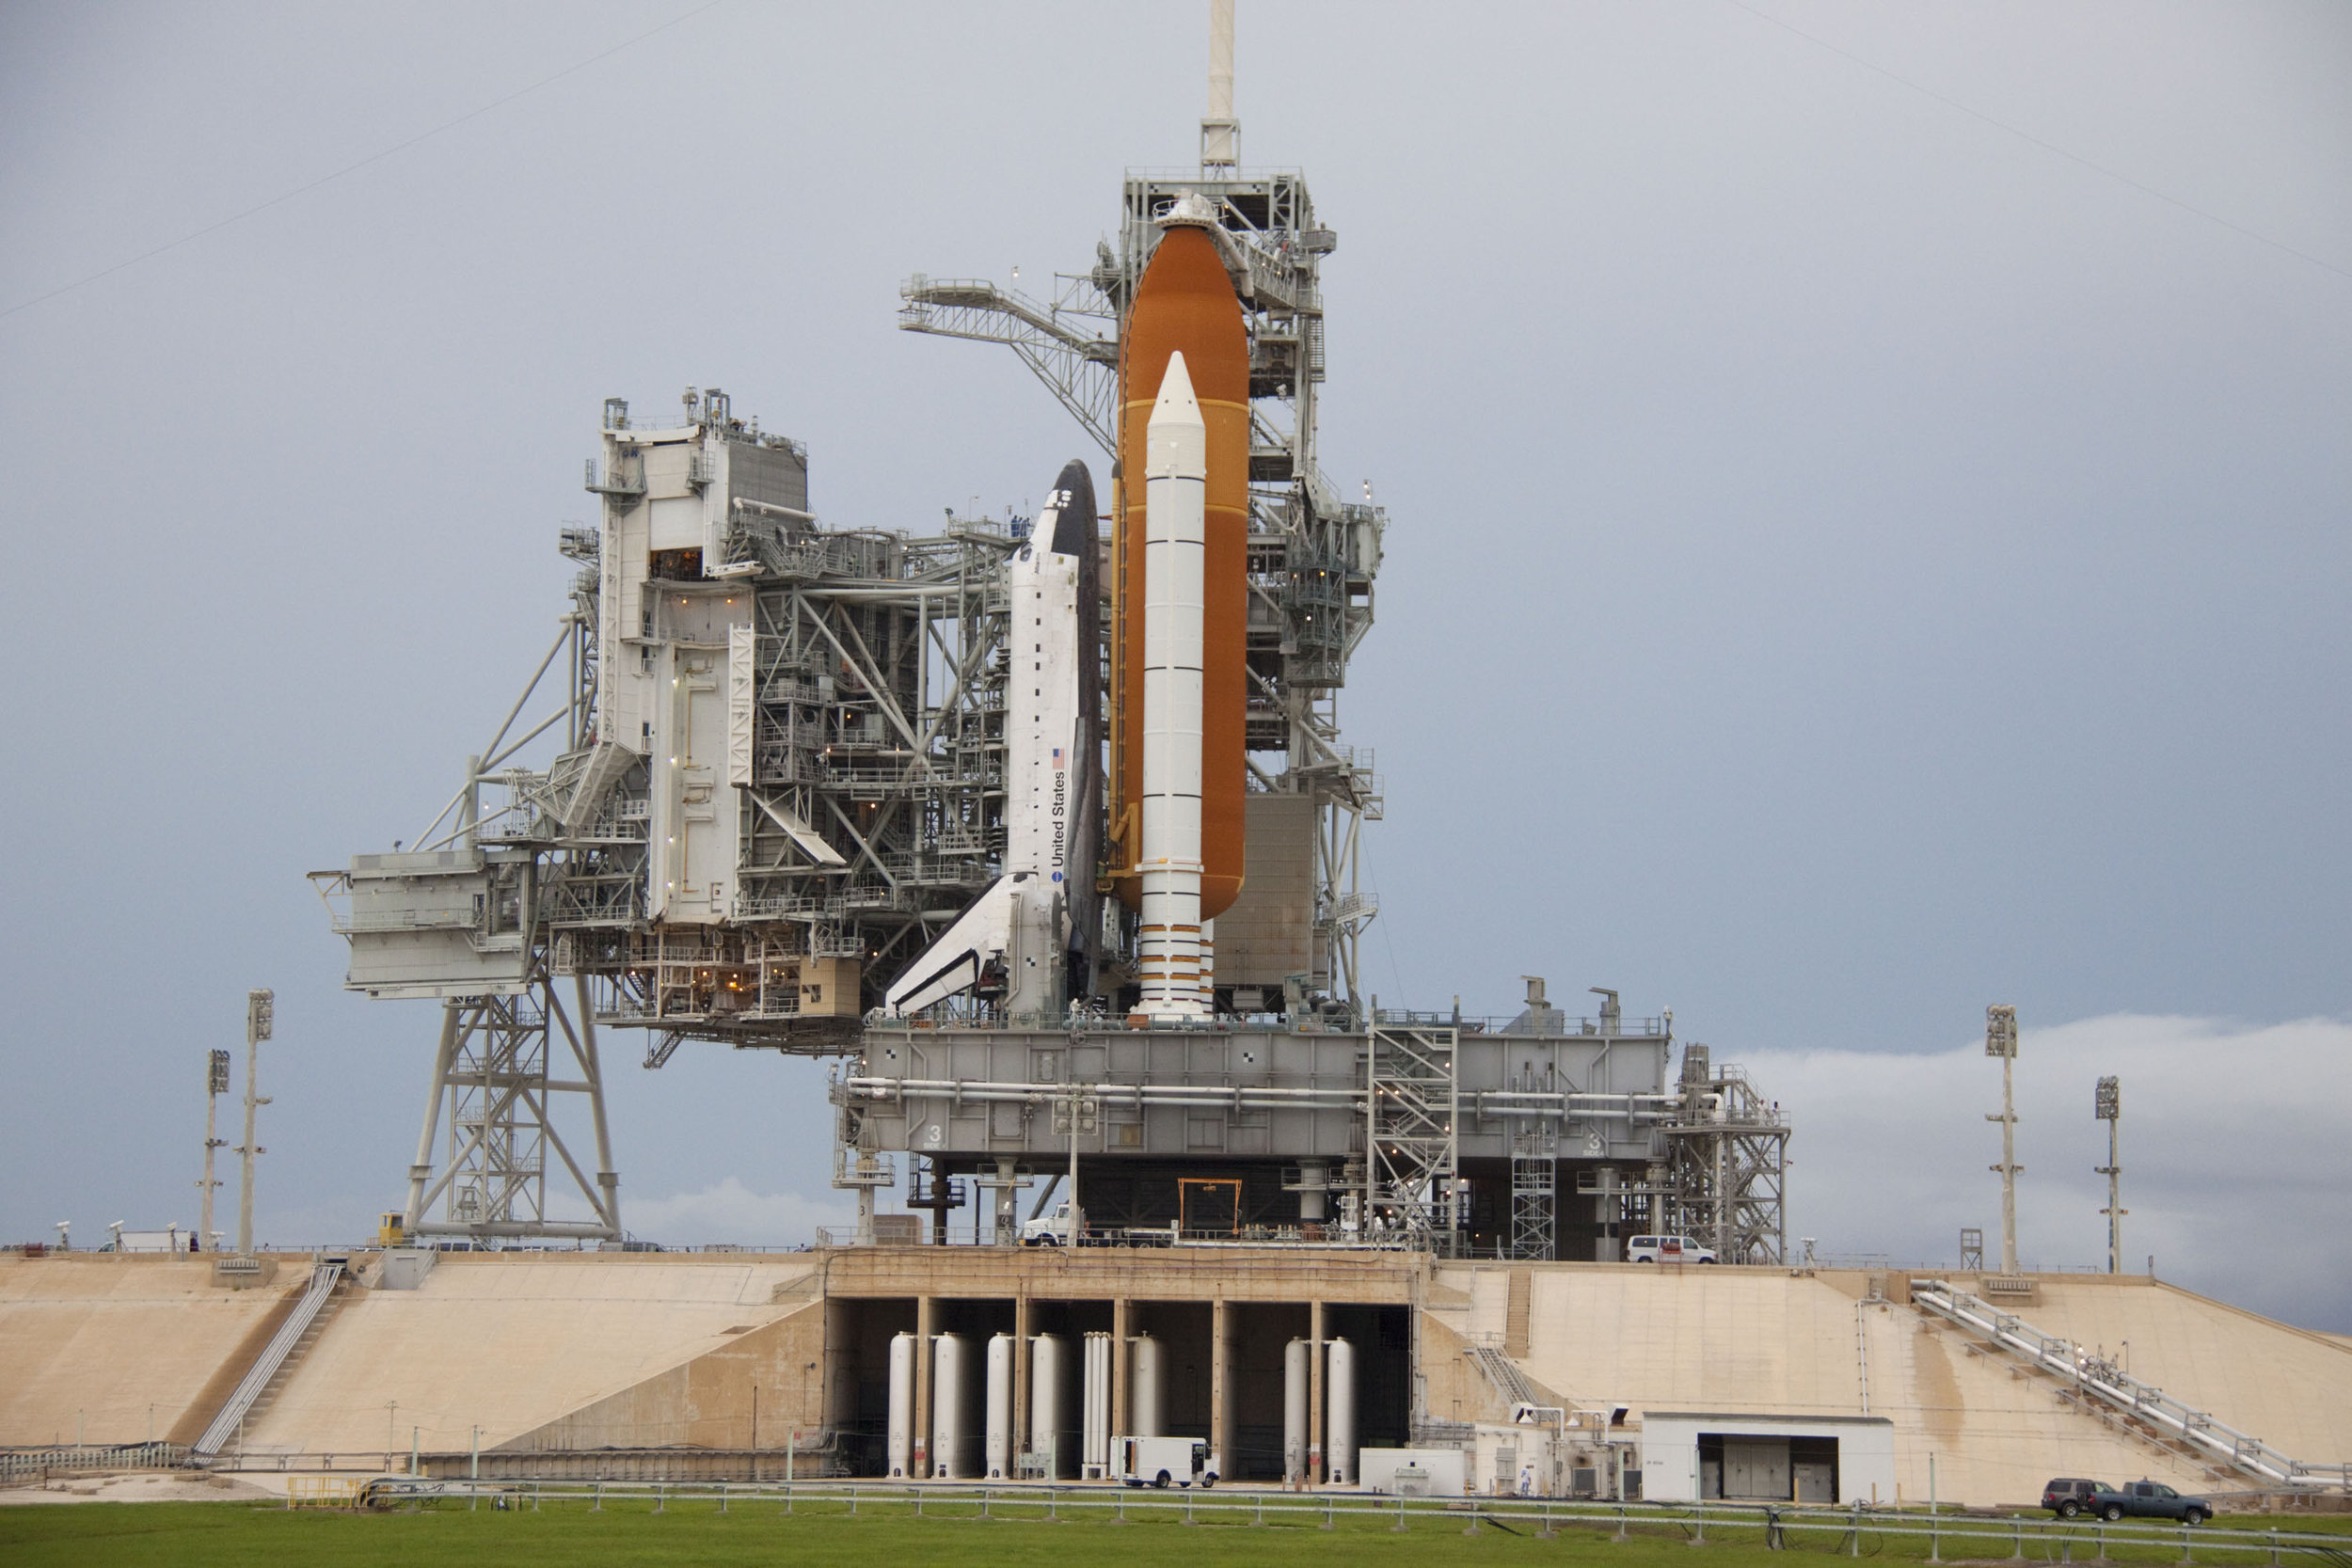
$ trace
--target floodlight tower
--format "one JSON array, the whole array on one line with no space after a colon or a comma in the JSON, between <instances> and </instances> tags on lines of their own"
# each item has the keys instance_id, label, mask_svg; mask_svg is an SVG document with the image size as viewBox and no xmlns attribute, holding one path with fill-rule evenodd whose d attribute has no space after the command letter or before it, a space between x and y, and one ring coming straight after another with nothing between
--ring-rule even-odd
<instances>
[{"instance_id":1,"label":"floodlight tower","mask_svg":"<svg viewBox=\"0 0 2352 1568\"><path fill-rule=\"evenodd\" d=\"M274 992L266 988L248 992L247 1033L248 1054L244 1095L244 1138L237 1150L242 1159L241 1189L237 1256L250 1258L253 1254L252 1231L255 1157L263 1150L256 1142L256 1109L271 1101L256 1094L259 1043L272 1037Z\"/></svg>"},{"instance_id":2,"label":"floodlight tower","mask_svg":"<svg viewBox=\"0 0 2352 1568\"><path fill-rule=\"evenodd\" d=\"M2014 1275L2018 1268L2016 1239L2015 1178L2021 1167L2014 1161L2014 1132L2017 1118L2013 1107L2013 1068L2018 1043L2015 1006L1996 1004L1987 1007L1986 1053L2003 1061L2003 1105L1998 1116L1989 1115L1986 1119L2003 1124L2003 1161L1991 1168L2002 1175L2001 1273Z\"/></svg>"},{"instance_id":3,"label":"floodlight tower","mask_svg":"<svg viewBox=\"0 0 2352 1568\"><path fill-rule=\"evenodd\" d=\"M2109 1240L2109 1274L2120 1274L2120 1221L2126 1212L2120 1205L2120 1161L2118 1153L2118 1134L2120 1127L2120 1077L2105 1076L2097 1081L2094 1107L2096 1118L2106 1123L2109 1130L2109 1158L2106 1165L2093 1168L2096 1173L2106 1175L2109 1182L2109 1201L2103 1212L2108 1219Z\"/></svg>"},{"instance_id":4,"label":"floodlight tower","mask_svg":"<svg viewBox=\"0 0 2352 1568\"><path fill-rule=\"evenodd\" d=\"M226 1145L216 1134L216 1100L229 1089L230 1053L225 1049L215 1049L208 1053L207 1087L207 1117L202 1177L198 1184L201 1193L199 1249L213 1250L215 1193L220 1184L215 1174L215 1151Z\"/></svg>"}]
</instances>

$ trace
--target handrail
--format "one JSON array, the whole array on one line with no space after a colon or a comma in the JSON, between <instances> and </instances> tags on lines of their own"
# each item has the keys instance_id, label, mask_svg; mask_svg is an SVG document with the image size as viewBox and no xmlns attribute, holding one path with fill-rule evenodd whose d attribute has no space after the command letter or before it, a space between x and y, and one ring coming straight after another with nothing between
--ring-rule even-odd
<instances>
[{"instance_id":1,"label":"handrail","mask_svg":"<svg viewBox=\"0 0 2352 1568\"><path fill-rule=\"evenodd\" d=\"M1492 1386L1512 1404L1543 1404L1543 1401L1523 1370L1499 1347L1482 1342L1472 1342L1470 1353Z\"/></svg>"},{"instance_id":2,"label":"handrail","mask_svg":"<svg viewBox=\"0 0 2352 1568\"><path fill-rule=\"evenodd\" d=\"M199 1459L218 1455L317 1317L344 1272L347 1259L338 1257L322 1259L314 1267L305 1293L191 1450Z\"/></svg>"},{"instance_id":3,"label":"handrail","mask_svg":"<svg viewBox=\"0 0 2352 1568\"><path fill-rule=\"evenodd\" d=\"M151 1469L173 1468L186 1462L190 1449L157 1440L133 1444L103 1444L53 1445L24 1448L0 1448L0 1483L54 1471Z\"/></svg>"},{"instance_id":4,"label":"handrail","mask_svg":"<svg viewBox=\"0 0 2352 1568\"><path fill-rule=\"evenodd\" d=\"M1480 1522L1546 1535L1561 1525L1613 1528L1621 1540L1635 1527L1680 1531L1702 1543L1709 1529L1758 1533L1767 1546L1781 1546L1791 1533L1831 1537L1830 1550L1862 1553L1862 1535L1925 1538L1935 1561L1944 1543L1997 1542L2006 1551L1975 1550L1967 1556L2023 1558L2029 1537L2051 1561L2079 1544L2104 1560L2117 1545L2179 1547L2185 1563L2202 1549L2209 1560L2304 1554L2339 1563L2344 1556L2342 1534L2145 1522L2103 1523L1851 1505L1808 1508L1782 1504L1612 1502L1534 1497L1415 1497L1335 1490L1295 1492L1267 1485L1136 1489L1119 1484L862 1481L741 1481L489 1479L383 1476L363 1484L361 1505L383 1507L405 1501L475 1502L485 1494L516 1508L570 1502L599 1510L618 1504L650 1503L657 1513L699 1503L719 1511L766 1504L790 1515L804 1507L837 1515L886 1511L898 1516L1046 1521L1093 1514L1108 1522L1140 1515L1253 1526L1289 1522L1336 1528L1341 1519L1476 1528ZM436 1455L437 1462L463 1464L465 1455Z\"/></svg>"},{"instance_id":5,"label":"handrail","mask_svg":"<svg viewBox=\"0 0 2352 1568\"><path fill-rule=\"evenodd\" d=\"M2163 1429L2205 1454L2246 1472L2287 1487L2334 1486L2352 1493L2352 1464L2316 1465L2297 1460L2137 1378L2072 1341L2036 1330L2016 1316L1942 1280L1914 1281L1912 1301L1952 1322L1975 1330L2072 1383L2079 1390Z\"/></svg>"}]
</instances>

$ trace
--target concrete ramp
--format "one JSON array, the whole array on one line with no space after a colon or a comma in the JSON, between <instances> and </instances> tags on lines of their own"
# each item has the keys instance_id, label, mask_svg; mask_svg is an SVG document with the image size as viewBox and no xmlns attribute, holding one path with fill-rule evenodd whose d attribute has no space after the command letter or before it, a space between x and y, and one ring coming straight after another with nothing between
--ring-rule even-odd
<instances>
[{"instance_id":1,"label":"concrete ramp","mask_svg":"<svg viewBox=\"0 0 2352 1568\"><path fill-rule=\"evenodd\" d=\"M1980 1340L1902 1303L1866 1307L1873 1413L1894 1418L1896 1470L1907 1502L1927 1498L1930 1457L1935 1460L1937 1495L1943 1499L1975 1504L2034 1503L2052 1477L2083 1475L2114 1484L2148 1477L2187 1491L2212 1490L2216 1484L2203 1467L2082 1410L2051 1381Z\"/></svg>"},{"instance_id":2,"label":"concrete ramp","mask_svg":"<svg viewBox=\"0 0 2352 1568\"><path fill-rule=\"evenodd\" d=\"M78 1412L84 1440L95 1444L137 1443L152 1437L187 1443L216 1410L234 1382L219 1383L223 1367L247 1367L303 1283L234 1291L213 1285L211 1257L74 1254L29 1259L0 1255L0 1446L30 1446L74 1442Z\"/></svg>"},{"instance_id":3,"label":"concrete ramp","mask_svg":"<svg viewBox=\"0 0 2352 1568\"><path fill-rule=\"evenodd\" d=\"M515 1253L445 1254L416 1289L356 1292L246 1436L247 1452L406 1455L412 1437L424 1451L468 1452L476 1437L487 1451L709 1354L806 1306L814 1259L799 1255L587 1255ZM668 1442L690 1442L690 1419L677 1421Z\"/></svg>"},{"instance_id":4,"label":"concrete ramp","mask_svg":"<svg viewBox=\"0 0 2352 1568\"><path fill-rule=\"evenodd\" d=\"M2053 1475L2089 1475L2114 1481L2147 1476L2190 1489L2214 1485L2204 1468L2076 1408L2054 1385L1937 1325L1904 1302L1867 1301L1873 1276L1858 1272L1574 1264L1534 1266L1527 1307L1529 1350L1521 1364L1534 1379L1580 1402L1649 1409L1790 1416L1882 1416L1895 1422L1896 1480L1905 1502L1926 1500L1932 1455L1937 1494L1943 1500L1984 1504L2034 1501ZM1501 1343L1509 1327L1512 1292L1504 1267L1439 1266L1435 1283L1456 1307L1431 1315L1469 1339ZM2314 1339L2312 1348L2352 1365L2352 1358ZM2243 1331L2261 1343L2263 1320L2249 1320ZM2352 1381L2346 1381L2336 1402L2352 1402Z\"/></svg>"},{"instance_id":5,"label":"concrete ramp","mask_svg":"<svg viewBox=\"0 0 2352 1568\"><path fill-rule=\"evenodd\" d=\"M783 1449L796 1427L812 1436L822 1424L826 1386L825 1312L810 1297L779 1319L725 1338L689 1359L501 1444L501 1452L580 1452L588 1450L687 1448L705 1450Z\"/></svg>"},{"instance_id":6,"label":"concrete ramp","mask_svg":"<svg viewBox=\"0 0 2352 1568\"><path fill-rule=\"evenodd\" d=\"M1861 1413L1856 1338L1858 1280L1851 1290L1775 1271L1690 1266L1627 1265L1537 1265L1530 1284L1528 1370L1536 1381L1577 1399L1689 1410L1849 1415ZM1469 1286L1470 1337L1508 1331L1508 1270L1445 1270L1439 1277L1451 1285L1457 1271L1482 1275Z\"/></svg>"},{"instance_id":7,"label":"concrete ramp","mask_svg":"<svg viewBox=\"0 0 2352 1568\"><path fill-rule=\"evenodd\" d=\"M2044 1276L2037 1281L2035 1303L2014 1309L2035 1327L2122 1361L2129 1373L2306 1463L2342 1464L2352 1460L2352 1341L2298 1329L2142 1276Z\"/></svg>"}]
</instances>

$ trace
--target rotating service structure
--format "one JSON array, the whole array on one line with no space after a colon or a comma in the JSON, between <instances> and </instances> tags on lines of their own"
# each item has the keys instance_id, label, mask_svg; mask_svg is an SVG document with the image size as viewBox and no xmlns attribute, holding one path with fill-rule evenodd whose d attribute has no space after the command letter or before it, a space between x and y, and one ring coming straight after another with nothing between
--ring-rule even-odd
<instances>
[{"instance_id":1,"label":"rotating service structure","mask_svg":"<svg viewBox=\"0 0 2352 1568\"><path fill-rule=\"evenodd\" d=\"M852 1051L886 984L1005 876L1009 562L1030 542L1027 520L955 518L932 534L825 527L808 508L805 449L734 416L723 391L692 391L676 420L640 425L623 400L608 400L586 483L602 506L601 527L563 530L562 549L580 563L559 638L439 816L406 845L315 876L351 952L347 988L376 997L438 999L445 1016L403 1228L425 1234L620 1237L617 1181L605 1128L599 1030L644 1030L645 1065L660 1066L687 1038L820 1055ZM548 1175L591 1202L592 1218L557 1221L548 1211ZM1075 730L1059 743L1066 769L1084 737ZM534 698L555 710L534 726L523 718ZM584 1101L567 1139L565 1100ZM1094 908L1090 876L1080 879L1079 905ZM1091 854L1079 837L1059 852Z\"/></svg>"}]
</instances>

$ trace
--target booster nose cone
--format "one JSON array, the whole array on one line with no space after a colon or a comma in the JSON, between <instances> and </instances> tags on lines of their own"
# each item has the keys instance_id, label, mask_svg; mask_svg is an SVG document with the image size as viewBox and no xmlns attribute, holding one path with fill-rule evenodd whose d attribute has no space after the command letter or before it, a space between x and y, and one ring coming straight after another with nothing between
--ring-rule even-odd
<instances>
[{"instance_id":1,"label":"booster nose cone","mask_svg":"<svg viewBox=\"0 0 2352 1568\"><path fill-rule=\"evenodd\" d=\"M1172 352L1151 417L1150 424L1154 427L1167 423L1182 422L1205 427L1200 418L1190 377L1182 352Z\"/></svg>"},{"instance_id":2,"label":"booster nose cone","mask_svg":"<svg viewBox=\"0 0 2352 1568\"><path fill-rule=\"evenodd\" d=\"M1146 478L1173 477L1203 479L1206 471L1206 428L1182 353L1172 353L1147 425Z\"/></svg>"}]
</instances>

